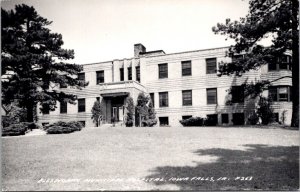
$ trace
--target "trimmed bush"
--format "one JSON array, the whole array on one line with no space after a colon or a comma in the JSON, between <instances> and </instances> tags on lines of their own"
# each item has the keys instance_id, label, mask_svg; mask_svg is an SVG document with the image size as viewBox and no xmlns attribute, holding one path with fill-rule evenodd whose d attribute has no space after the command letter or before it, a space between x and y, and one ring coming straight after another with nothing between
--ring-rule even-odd
<instances>
[{"instance_id":1,"label":"trimmed bush","mask_svg":"<svg viewBox=\"0 0 300 192\"><path fill-rule=\"evenodd\" d=\"M180 123L184 126L204 126L205 124L206 118L198 117L192 117L188 119L180 120Z\"/></svg>"},{"instance_id":2,"label":"trimmed bush","mask_svg":"<svg viewBox=\"0 0 300 192\"><path fill-rule=\"evenodd\" d=\"M256 112L252 112L249 117L248 120L248 122L252 125L256 125L258 123L259 119L259 117Z\"/></svg>"},{"instance_id":3,"label":"trimmed bush","mask_svg":"<svg viewBox=\"0 0 300 192\"><path fill-rule=\"evenodd\" d=\"M30 129L29 126L33 123L21 122L23 123L13 124L7 127L2 127L2 136L12 136L25 135L26 131Z\"/></svg>"},{"instance_id":4,"label":"trimmed bush","mask_svg":"<svg viewBox=\"0 0 300 192\"><path fill-rule=\"evenodd\" d=\"M44 129L47 133L48 134L58 134L71 133L76 131L80 131L83 127L82 123L76 121L66 122L58 121L60 122L58 122L48 125L45 126Z\"/></svg>"}]
</instances>

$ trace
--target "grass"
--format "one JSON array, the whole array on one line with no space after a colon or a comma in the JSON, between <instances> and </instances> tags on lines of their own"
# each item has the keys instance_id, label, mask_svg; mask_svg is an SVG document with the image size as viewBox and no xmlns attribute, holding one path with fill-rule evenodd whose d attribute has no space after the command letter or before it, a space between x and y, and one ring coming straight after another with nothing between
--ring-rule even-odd
<instances>
[{"instance_id":1,"label":"grass","mask_svg":"<svg viewBox=\"0 0 300 192\"><path fill-rule=\"evenodd\" d=\"M244 128L192 127L179 128L175 127L155 128L142 128L108 127L106 128L86 128L79 132L62 135L48 135L24 137L2 138L2 182L3 190L236 190L240 189L253 190L295 190L299 188L299 132L294 130L276 129ZM241 180L243 177L253 177L250 181ZM213 180L203 181L212 176Z\"/></svg>"}]
</instances>

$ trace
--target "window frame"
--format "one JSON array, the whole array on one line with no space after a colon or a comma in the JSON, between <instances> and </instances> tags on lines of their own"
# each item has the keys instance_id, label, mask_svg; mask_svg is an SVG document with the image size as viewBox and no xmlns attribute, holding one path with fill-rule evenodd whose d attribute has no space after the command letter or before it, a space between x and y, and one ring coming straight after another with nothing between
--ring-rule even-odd
<instances>
[{"instance_id":1,"label":"window frame","mask_svg":"<svg viewBox=\"0 0 300 192\"><path fill-rule=\"evenodd\" d=\"M217 72L217 58L215 57L213 58L207 58L205 59L206 63L206 74L216 74ZM208 65L213 63L211 62L208 61L210 60L214 60L214 64L213 62L215 69L213 70L209 69L209 68L213 67Z\"/></svg>"},{"instance_id":2,"label":"window frame","mask_svg":"<svg viewBox=\"0 0 300 192\"><path fill-rule=\"evenodd\" d=\"M217 88L207 88L206 91L207 105L217 105L218 103L218 93ZM211 91L215 91L215 102L214 103L210 103L209 98L209 92Z\"/></svg>"},{"instance_id":3,"label":"window frame","mask_svg":"<svg viewBox=\"0 0 300 192\"><path fill-rule=\"evenodd\" d=\"M140 66L136 66L136 79L139 83L140 81Z\"/></svg>"},{"instance_id":4,"label":"window frame","mask_svg":"<svg viewBox=\"0 0 300 192\"><path fill-rule=\"evenodd\" d=\"M160 108L169 107L169 101L168 92L159 92L159 106ZM165 98L162 97L165 95ZM166 102L163 102L164 101ZM166 104L163 104L164 103Z\"/></svg>"},{"instance_id":5,"label":"window frame","mask_svg":"<svg viewBox=\"0 0 300 192\"><path fill-rule=\"evenodd\" d=\"M96 71L96 83L98 84L106 82L105 81L104 70L100 70L102 71ZM101 74L103 75L100 75Z\"/></svg>"},{"instance_id":6,"label":"window frame","mask_svg":"<svg viewBox=\"0 0 300 192\"><path fill-rule=\"evenodd\" d=\"M158 74L159 78L159 79L163 79L168 78L168 63L161 63L163 64L158 64L158 70L159 76Z\"/></svg>"},{"instance_id":7,"label":"window frame","mask_svg":"<svg viewBox=\"0 0 300 192\"><path fill-rule=\"evenodd\" d=\"M183 90L182 93L182 105L185 106L192 106L193 101L192 103L193 98L192 95L192 90ZM191 95L186 95L184 94L188 94L187 93Z\"/></svg>"},{"instance_id":8,"label":"window frame","mask_svg":"<svg viewBox=\"0 0 300 192\"><path fill-rule=\"evenodd\" d=\"M63 114L67 114L68 109L67 111L68 102L63 102L65 101L61 102L60 103L60 113Z\"/></svg>"},{"instance_id":9,"label":"window frame","mask_svg":"<svg viewBox=\"0 0 300 192\"><path fill-rule=\"evenodd\" d=\"M182 72L182 76L192 76L192 61L190 60L186 60L188 61L182 61L181 64ZM188 67L184 65L189 65L189 67Z\"/></svg>"},{"instance_id":10,"label":"window frame","mask_svg":"<svg viewBox=\"0 0 300 192\"><path fill-rule=\"evenodd\" d=\"M79 103L77 103L78 107L78 112L85 112L86 110L86 102L85 98L80 98L80 100L79 98L77 102ZM83 103L80 102L84 101L83 102Z\"/></svg>"}]
</instances>

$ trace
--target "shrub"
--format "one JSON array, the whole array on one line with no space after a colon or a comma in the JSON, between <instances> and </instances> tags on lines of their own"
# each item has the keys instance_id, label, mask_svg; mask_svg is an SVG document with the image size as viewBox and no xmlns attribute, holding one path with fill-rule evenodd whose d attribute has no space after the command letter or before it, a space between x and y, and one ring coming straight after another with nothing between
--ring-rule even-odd
<instances>
[{"instance_id":1,"label":"shrub","mask_svg":"<svg viewBox=\"0 0 300 192\"><path fill-rule=\"evenodd\" d=\"M208 126L216 126L218 122L218 118L217 114L213 114L211 115L207 115L207 117L205 121L204 122L205 125Z\"/></svg>"},{"instance_id":2,"label":"shrub","mask_svg":"<svg viewBox=\"0 0 300 192\"><path fill-rule=\"evenodd\" d=\"M58 121L58 122L48 125L47 124L44 128L48 134L56 134L71 133L75 131L80 131L83 127L82 123L76 121L72 121L68 122Z\"/></svg>"},{"instance_id":3,"label":"shrub","mask_svg":"<svg viewBox=\"0 0 300 192\"><path fill-rule=\"evenodd\" d=\"M30 130L29 125L31 125L31 123L23 122L22 123L14 124L11 125L7 127L2 127L2 136L12 136L25 135L26 132L29 128Z\"/></svg>"},{"instance_id":4,"label":"shrub","mask_svg":"<svg viewBox=\"0 0 300 192\"><path fill-rule=\"evenodd\" d=\"M258 116L261 118L263 126L264 125L266 125L270 123L274 120L273 117L274 116L273 113L273 109L271 107L271 103L268 99L264 97L260 97L260 99L258 103L259 107L257 111Z\"/></svg>"},{"instance_id":5,"label":"shrub","mask_svg":"<svg viewBox=\"0 0 300 192\"><path fill-rule=\"evenodd\" d=\"M205 124L206 118L198 117L190 117L192 118L180 120L180 123L184 126L204 126Z\"/></svg>"},{"instance_id":6,"label":"shrub","mask_svg":"<svg viewBox=\"0 0 300 192\"><path fill-rule=\"evenodd\" d=\"M248 120L248 122L252 125L256 125L258 123L259 119L259 117L256 112L252 112L249 117Z\"/></svg>"}]
</instances>

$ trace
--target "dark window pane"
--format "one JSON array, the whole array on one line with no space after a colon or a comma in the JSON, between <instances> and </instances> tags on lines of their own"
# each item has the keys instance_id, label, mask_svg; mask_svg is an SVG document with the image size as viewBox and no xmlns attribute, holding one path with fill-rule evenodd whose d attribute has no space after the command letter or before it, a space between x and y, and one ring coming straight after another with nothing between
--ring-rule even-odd
<instances>
[{"instance_id":1,"label":"dark window pane","mask_svg":"<svg viewBox=\"0 0 300 192\"><path fill-rule=\"evenodd\" d=\"M160 64L158 65L159 69L159 78L168 78L168 64Z\"/></svg>"},{"instance_id":2,"label":"dark window pane","mask_svg":"<svg viewBox=\"0 0 300 192\"><path fill-rule=\"evenodd\" d=\"M85 73L78 73L78 80L85 81Z\"/></svg>"},{"instance_id":3,"label":"dark window pane","mask_svg":"<svg viewBox=\"0 0 300 192\"><path fill-rule=\"evenodd\" d=\"M190 76L191 74L191 61L183 61L182 64L182 76Z\"/></svg>"},{"instance_id":4,"label":"dark window pane","mask_svg":"<svg viewBox=\"0 0 300 192\"><path fill-rule=\"evenodd\" d=\"M124 68L120 68L120 81L124 81Z\"/></svg>"},{"instance_id":5,"label":"dark window pane","mask_svg":"<svg viewBox=\"0 0 300 192\"><path fill-rule=\"evenodd\" d=\"M104 71L98 71L96 72L97 80L97 84L102 83L104 83Z\"/></svg>"},{"instance_id":6,"label":"dark window pane","mask_svg":"<svg viewBox=\"0 0 300 192\"><path fill-rule=\"evenodd\" d=\"M61 102L60 105L60 113L67 113L67 102Z\"/></svg>"},{"instance_id":7,"label":"dark window pane","mask_svg":"<svg viewBox=\"0 0 300 192\"><path fill-rule=\"evenodd\" d=\"M226 124L229 123L229 115L227 114L223 114L221 115L222 121L222 123Z\"/></svg>"},{"instance_id":8,"label":"dark window pane","mask_svg":"<svg viewBox=\"0 0 300 192\"><path fill-rule=\"evenodd\" d=\"M136 79L139 83L140 81L140 68L138 65L136 68Z\"/></svg>"},{"instance_id":9,"label":"dark window pane","mask_svg":"<svg viewBox=\"0 0 300 192\"><path fill-rule=\"evenodd\" d=\"M232 99L232 103L240 103L244 102L244 88L241 86L232 86L231 91Z\"/></svg>"},{"instance_id":10,"label":"dark window pane","mask_svg":"<svg viewBox=\"0 0 300 192\"><path fill-rule=\"evenodd\" d=\"M159 120L160 126L168 126L169 125L169 121L168 117L159 117Z\"/></svg>"},{"instance_id":11,"label":"dark window pane","mask_svg":"<svg viewBox=\"0 0 300 192\"><path fill-rule=\"evenodd\" d=\"M211 74L216 73L217 66L216 59L217 58L208 58L210 59L206 59L206 68L207 74Z\"/></svg>"},{"instance_id":12,"label":"dark window pane","mask_svg":"<svg viewBox=\"0 0 300 192\"><path fill-rule=\"evenodd\" d=\"M271 71L277 70L277 64L275 63L271 63L269 64L268 65L268 70Z\"/></svg>"},{"instance_id":13,"label":"dark window pane","mask_svg":"<svg viewBox=\"0 0 300 192\"><path fill-rule=\"evenodd\" d=\"M184 106L192 105L192 90L184 90L186 91L182 91L182 101Z\"/></svg>"},{"instance_id":14,"label":"dark window pane","mask_svg":"<svg viewBox=\"0 0 300 192\"><path fill-rule=\"evenodd\" d=\"M233 113L233 117L232 121L234 125L244 125L244 113Z\"/></svg>"},{"instance_id":15,"label":"dark window pane","mask_svg":"<svg viewBox=\"0 0 300 192\"><path fill-rule=\"evenodd\" d=\"M269 98L273 101L277 101L277 87L269 87L268 91L269 89Z\"/></svg>"},{"instance_id":16,"label":"dark window pane","mask_svg":"<svg viewBox=\"0 0 300 192\"><path fill-rule=\"evenodd\" d=\"M85 99L78 99L78 112L85 112Z\"/></svg>"},{"instance_id":17,"label":"dark window pane","mask_svg":"<svg viewBox=\"0 0 300 192\"><path fill-rule=\"evenodd\" d=\"M168 107L168 92L163 92L159 93L159 106L162 107Z\"/></svg>"},{"instance_id":18,"label":"dark window pane","mask_svg":"<svg viewBox=\"0 0 300 192\"><path fill-rule=\"evenodd\" d=\"M130 67L128 67L128 80L132 80L132 68Z\"/></svg>"},{"instance_id":19,"label":"dark window pane","mask_svg":"<svg viewBox=\"0 0 300 192\"><path fill-rule=\"evenodd\" d=\"M154 108L155 105L154 100L154 93L150 93L150 97Z\"/></svg>"},{"instance_id":20,"label":"dark window pane","mask_svg":"<svg viewBox=\"0 0 300 192\"><path fill-rule=\"evenodd\" d=\"M210 88L212 89L207 89L207 104L217 104L217 89L215 88Z\"/></svg>"},{"instance_id":21,"label":"dark window pane","mask_svg":"<svg viewBox=\"0 0 300 192\"><path fill-rule=\"evenodd\" d=\"M288 87L279 87L278 90L278 100L281 101L288 101Z\"/></svg>"}]
</instances>

